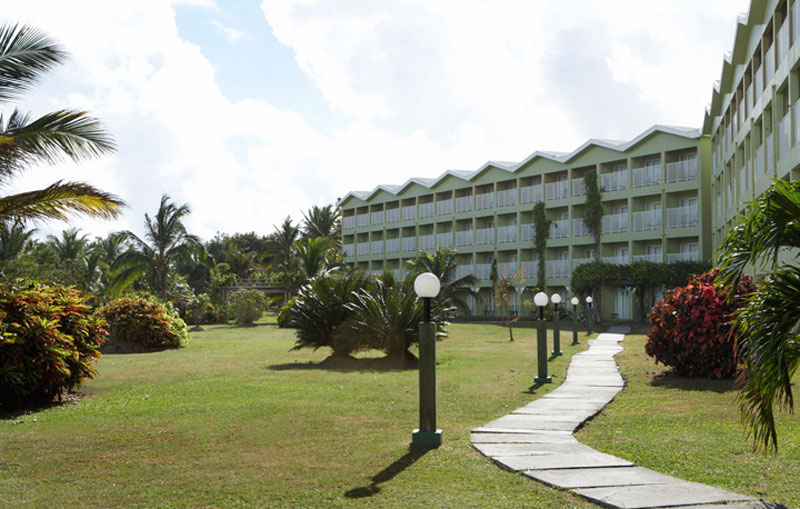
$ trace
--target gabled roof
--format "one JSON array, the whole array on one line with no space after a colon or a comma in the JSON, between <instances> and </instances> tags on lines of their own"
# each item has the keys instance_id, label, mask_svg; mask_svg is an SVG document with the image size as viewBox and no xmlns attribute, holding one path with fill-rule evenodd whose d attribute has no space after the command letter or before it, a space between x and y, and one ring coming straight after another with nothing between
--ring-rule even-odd
<instances>
[{"instance_id":1,"label":"gabled roof","mask_svg":"<svg viewBox=\"0 0 800 509\"><path fill-rule=\"evenodd\" d=\"M448 176L453 176L468 182L473 180L487 169L494 168L505 171L512 174L536 159L546 159L561 163L567 163L590 147L601 147L623 153L655 134L660 132L691 139L698 139L701 135L701 129L685 127L660 125L655 125L629 141L598 139L590 139L572 152L536 151L518 163L503 161L488 161L475 171L457 170L447 170L436 178L411 178L403 184L398 186L379 185L370 191L352 191L346 194L339 202L340 204L352 196L367 201L376 193L381 190L397 195L410 185L415 183L430 189Z\"/></svg>"}]
</instances>

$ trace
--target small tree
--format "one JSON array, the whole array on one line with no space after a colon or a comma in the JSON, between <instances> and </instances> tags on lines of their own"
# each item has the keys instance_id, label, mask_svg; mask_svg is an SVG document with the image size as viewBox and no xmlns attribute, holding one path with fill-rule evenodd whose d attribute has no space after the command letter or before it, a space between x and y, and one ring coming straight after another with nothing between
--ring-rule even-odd
<instances>
[{"instance_id":1,"label":"small tree","mask_svg":"<svg viewBox=\"0 0 800 509\"><path fill-rule=\"evenodd\" d=\"M187 307L187 317L190 323L194 325L191 331L203 331L202 325L205 317L211 306L211 300L207 294L203 293L203 294L193 296L189 301Z\"/></svg>"},{"instance_id":2,"label":"small tree","mask_svg":"<svg viewBox=\"0 0 800 509\"><path fill-rule=\"evenodd\" d=\"M545 287L545 280L546 274L545 269L546 249L546 245L551 221L547 220L544 203L540 201L536 203L533 209L533 216L534 234L533 243L534 251L538 259L537 281L537 285L540 289Z\"/></svg>"},{"instance_id":3,"label":"small tree","mask_svg":"<svg viewBox=\"0 0 800 509\"><path fill-rule=\"evenodd\" d=\"M594 241L595 259L599 262L602 231L602 224L603 210L600 191L596 172L592 171L584 174L584 182L586 191L585 198L585 202L584 223L592 236Z\"/></svg>"},{"instance_id":4,"label":"small tree","mask_svg":"<svg viewBox=\"0 0 800 509\"><path fill-rule=\"evenodd\" d=\"M523 285L525 280L524 269L520 268L513 275L507 276L504 274L500 276L494 290L495 301L501 303L501 310L505 309L505 323L509 330L509 337L511 342L514 342L512 323L518 321L520 315L513 316L511 312L511 296L517 286Z\"/></svg>"}]
</instances>

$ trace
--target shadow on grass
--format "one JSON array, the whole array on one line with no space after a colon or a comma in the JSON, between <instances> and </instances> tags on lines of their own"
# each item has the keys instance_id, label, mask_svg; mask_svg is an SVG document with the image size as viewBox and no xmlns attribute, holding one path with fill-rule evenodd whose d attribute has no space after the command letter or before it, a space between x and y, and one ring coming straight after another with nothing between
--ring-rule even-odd
<instances>
[{"instance_id":1,"label":"shadow on grass","mask_svg":"<svg viewBox=\"0 0 800 509\"><path fill-rule=\"evenodd\" d=\"M665 371L654 376L650 383L651 386L688 391L707 391L719 393L724 393L737 390L736 384L735 380L714 380L710 379L681 377L672 371Z\"/></svg>"},{"instance_id":2,"label":"shadow on grass","mask_svg":"<svg viewBox=\"0 0 800 509\"><path fill-rule=\"evenodd\" d=\"M541 382L537 382L524 391L521 391L525 394L536 394L536 391L540 388L546 385L552 385L552 383L549 384Z\"/></svg>"},{"instance_id":3,"label":"shadow on grass","mask_svg":"<svg viewBox=\"0 0 800 509\"><path fill-rule=\"evenodd\" d=\"M346 498L355 499L371 497L380 491L380 484L388 482L411 466L429 451L429 448L415 448L411 447L408 452L371 478L370 483L366 486L354 488L347 491L343 494Z\"/></svg>"},{"instance_id":4,"label":"shadow on grass","mask_svg":"<svg viewBox=\"0 0 800 509\"><path fill-rule=\"evenodd\" d=\"M300 362L280 364L267 366L267 369L275 371L308 370L321 370L343 372L379 372L413 370L417 369L417 359L412 355L408 358L387 357L373 358L357 358L349 356L341 356L337 357L331 356L318 363L310 362Z\"/></svg>"}]
</instances>

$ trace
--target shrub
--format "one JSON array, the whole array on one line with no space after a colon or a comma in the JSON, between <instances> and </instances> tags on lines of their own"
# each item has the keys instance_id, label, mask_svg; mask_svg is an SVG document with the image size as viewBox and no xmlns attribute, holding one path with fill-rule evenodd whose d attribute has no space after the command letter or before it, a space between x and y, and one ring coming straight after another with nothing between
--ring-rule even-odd
<instances>
[{"instance_id":1,"label":"shrub","mask_svg":"<svg viewBox=\"0 0 800 509\"><path fill-rule=\"evenodd\" d=\"M190 323L197 327L198 327L204 323L210 323L209 317L213 317L213 307L210 299L207 294L203 293L203 294L193 296L188 302L187 307L187 318Z\"/></svg>"},{"instance_id":2,"label":"shrub","mask_svg":"<svg viewBox=\"0 0 800 509\"><path fill-rule=\"evenodd\" d=\"M290 317L291 309L294 305L297 299L296 295L290 299L285 305L281 307L278 313L277 318L277 323L278 327L283 328L291 327L290 321Z\"/></svg>"},{"instance_id":3,"label":"shrub","mask_svg":"<svg viewBox=\"0 0 800 509\"><path fill-rule=\"evenodd\" d=\"M655 306L649 315L651 327L645 352L659 363L672 367L681 376L703 377L716 379L732 377L736 372L735 343L729 323L735 310L743 305L745 296L755 290L753 283L745 275L731 298L719 287L714 285L715 271L710 271L690 279L688 285L669 291L666 298Z\"/></svg>"},{"instance_id":4,"label":"shrub","mask_svg":"<svg viewBox=\"0 0 800 509\"><path fill-rule=\"evenodd\" d=\"M263 293L257 290L240 290L235 292L231 296L231 306L235 319L236 325L250 325L261 317L266 307L265 297Z\"/></svg>"},{"instance_id":5,"label":"shrub","mask_svg":"<svg viewBox=\"0 0 800 509\"><path fill-rule=\"evenodd\" d=\"M108 322L111 340L130 342L149 350L158 350L168 348L177 348L186 343L188 339L188 334L185 323L180 317L176 309L168 302L160 302L154 299L139 296L122 298L109 302L97 310L97 314Z\"/></svg>"},{"instance_id":6,"label":"shrub","mask_svg":"<svg viewBox=\"0 0 800 509\"><path fill-rule=\"evenodd\" d=\"M9 410L23 406L45 404L80 385L84 379L93 377L95 372L91 363L100 357L99 347L105 342L107 336L102 319L93 315L80 291L70 287L50 286L18 281L14 283L0 283L0 409Z\"/></svg>"}]
</instances>

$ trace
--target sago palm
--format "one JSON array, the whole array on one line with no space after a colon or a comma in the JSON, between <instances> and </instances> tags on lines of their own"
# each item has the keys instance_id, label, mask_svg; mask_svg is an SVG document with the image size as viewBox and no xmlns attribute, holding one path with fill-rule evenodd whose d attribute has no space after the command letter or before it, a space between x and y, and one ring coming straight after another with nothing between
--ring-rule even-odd
<instances>
[{"instance_id":1,"label":"sago palm","mask_svg":"<svg viewBox=\"0 0 800 509\"><path fill-rule=\"evenodd\" d=\"M774 406L793 408L792 380L800 365L800 267L797 263L797 251L800 247L800 183L778 181L756 201L752 203L750 212L726 237L718 253L720 268L719 281L730 288L737 284L742 274L752 266L764 273L764 281L735 315L732 331L737 335L737 354L744 367L742 375L744 383L739 400L741 410L757 445L777 449L777 434L774 417Z\"/></svg>"},{"instance_id":2,"label":"sago palm","mask_svg":"<svg viewBox=\"0 0 800 509\"><path fill-rule=\"evenodd\" d=\"M12 177L35 164L55 164L67 158L78 161L100 156L115 151L114 142L99 121L82 111L58 110L33 119L27 114L15 109L9 113L0 115L0 185L7 185ZM7 223L17 220L65 220L76 214L102 218L112 218L118 215L123 204L119 198L85 183L58 181L45 188L0 197L0 222ZM66 54L60 46L42 32L25 25L2 25L0 29L0 106L19 97L33 86L40 77L66 59Z\"/></svg>"},{"instance_id":3,"label":"sago palm","mask_svg":"<svg viewBox=\"0 0 800 509\"><path fill-rule=\"evenodd\" d=\"M446 307L454 307L463 312L469 312L469 307L466 300L467 296L476 296L475 292L470 288L477 283L477 279L471 274L457 279L457 251L450 249L439 249L433 253L427 253L421 250L417 257L408 261L407 264L412 278L421 273L430 272L436 275L440 279L441 289L437 299Z\"/></svg>"}]
</instances>

